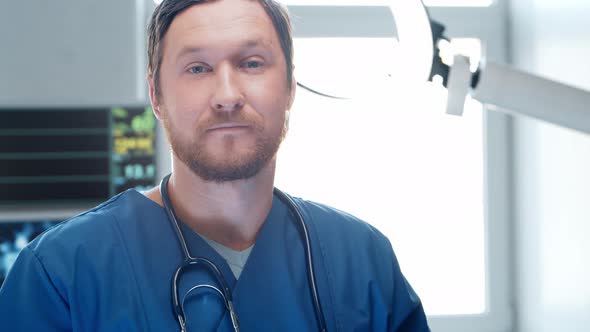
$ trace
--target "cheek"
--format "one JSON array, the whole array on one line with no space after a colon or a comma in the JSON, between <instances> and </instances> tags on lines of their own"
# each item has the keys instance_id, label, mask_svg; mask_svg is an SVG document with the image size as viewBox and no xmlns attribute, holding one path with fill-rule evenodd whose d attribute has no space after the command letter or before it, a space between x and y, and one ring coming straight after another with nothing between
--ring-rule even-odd
<instances>
[{"instance_id":1,"label":"cheek","mask_svg":"<svg viewBox=\"0 0 590 332\"><path fill-rule=\"evenodd\" d=\"M246 94L247 102L251 104L253 108L266 117L270 117L274 119L279 119L284 118L284 114L287 109L289 100L289 91L284 76L278 74L277 77L272 77L261 81L251 80L248 84L244 85L247 87Z\"/></svg>"},{"instance_id":2,"label":"cheek","mask_svg":"<svg viewBox=\"0 0 590 332\"><path fill-rule=\"evenodd\" d=\"M281 129L284 124L286 115L287 98L281 96L277 93L273 94L272 92L269 93L258 93L256 97L249 98L249 102L251 106L263 119L268 130L277 131Z\"/></svg>"},{"instance_id":3,"label":"cheek","mask_svg":"<svg viewBox=\"0 0 590 332\"><path fill-rule=\"evenodd\" d=\"M207 92L202 89L189 82L182 82L179 78L178 80L169 82L165 89L162 89L164 99L168 112L168 116L177 128L186 128L195 127L198 120L207 110L209 105L207 97Z\"/></svg>"}]
</instances>

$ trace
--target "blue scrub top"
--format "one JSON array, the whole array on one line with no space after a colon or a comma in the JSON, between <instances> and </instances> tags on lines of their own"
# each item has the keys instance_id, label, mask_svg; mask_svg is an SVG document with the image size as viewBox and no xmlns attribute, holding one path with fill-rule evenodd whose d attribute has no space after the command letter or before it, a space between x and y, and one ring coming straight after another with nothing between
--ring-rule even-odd
<instances>
[{"instance_id":1,"label":"blue scrub top","mask_svg":"<svg viewBox=\"0 0 590 332\"><path fill-rule=\"evenodd\" d=\"M56 226L41 235L22 251L0 290L0 330L12 331L178 331L179 327L172 309L171 278L184 257L164 209L135 190L129 190L93 209ZM429 331L420 301L402 274L390 244L386 238L373 227L343 212L318 204L296 199L309 229L320 300L329 331ZM242 331L317 331L317 324L307 274L303 242L297 227L286 206L275 197L270 211L240 277L237 281L225 260L200 237L182 223L182 228L192 254L207 257L218 266L230 287ZM185 306L189 331L232 331L231 321L219 295L205 287L187 295ZM203 284L217 285L207 269L197 268L186 272L181 279L181 298L192 287Z\"/></svg>"}]
</instances>

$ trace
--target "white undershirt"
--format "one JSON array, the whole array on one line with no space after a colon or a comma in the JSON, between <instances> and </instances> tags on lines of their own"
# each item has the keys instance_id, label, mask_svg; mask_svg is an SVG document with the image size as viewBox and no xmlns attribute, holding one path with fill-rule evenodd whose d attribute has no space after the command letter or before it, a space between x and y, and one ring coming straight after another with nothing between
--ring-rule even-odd
<instances>
[{"instance_id":1,"label":"white undershirt","mask_svg":"<svg viewBox=\"0 0 590 332\"><path fill-rule=\"evenodd\" d=\"M229 266L237 281L239 278L254 245L253 245L242 251L237 251L223 245L215 241L209 239L199 234L217 253L225 259Z\"/></svg>"}]
</instances>

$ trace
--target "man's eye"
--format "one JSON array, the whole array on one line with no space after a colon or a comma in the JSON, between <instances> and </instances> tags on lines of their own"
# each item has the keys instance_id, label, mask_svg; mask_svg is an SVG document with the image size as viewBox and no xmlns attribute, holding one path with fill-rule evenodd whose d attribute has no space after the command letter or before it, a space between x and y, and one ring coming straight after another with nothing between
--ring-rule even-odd
<instances>
[{"instance_id":1,"label":"man's eye","mask_svg":"<svg viewBox=\"0 0 590 332\"><path fill-rule=\"evenodd\" d=\"M263 65L264 64L260 61L246 61L243 66L248 69L258 69L262 67Z\"/></svg>"},{"instance_id":2,"label":"man's eye","mask_svg":"<svg viewBox=\"0 0 590 332\"><path fill-rule=\"evenodd\" d=\"M199 65L198 66L194 66L190 67L188 71L193 74L197 74L204 73L208 71L207 67Z\"/></svg>"}]
</instances>

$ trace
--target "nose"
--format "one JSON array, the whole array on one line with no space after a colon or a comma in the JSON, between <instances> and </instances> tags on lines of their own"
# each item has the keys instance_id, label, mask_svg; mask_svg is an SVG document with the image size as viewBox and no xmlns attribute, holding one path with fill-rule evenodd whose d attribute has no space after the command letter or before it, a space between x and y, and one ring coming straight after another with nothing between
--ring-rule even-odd
<instances>
[{"instance_id":1,"label":"nose","mask_svg":"<svg viewBox=\"0 0 590 332\"><path fill-rule=\"evenodd\" d=\"M211 99L211 106L214 110L222 112L232 112L241 109L244 104L244 98L238 78L238 74L231 66L227 65L225 66L220 66L217 71L216 74L217 81L214 93Z\"/></svg>"}]
</instances>

